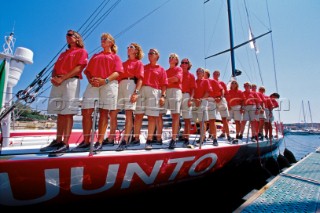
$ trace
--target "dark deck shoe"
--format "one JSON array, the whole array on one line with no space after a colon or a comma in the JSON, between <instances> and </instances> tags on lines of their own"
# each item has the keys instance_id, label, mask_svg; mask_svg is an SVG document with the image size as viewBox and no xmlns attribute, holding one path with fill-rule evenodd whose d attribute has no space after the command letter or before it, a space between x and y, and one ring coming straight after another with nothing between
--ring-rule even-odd
<instances>
[{"instance_id":1,"label":"dark deck shoe","mask_svg":"<svg viewBox=\"0 0 320 213\"><path fill-rule=\"evenodd\" d=\"M60 142L57 147L57 149L53 150L52 153L64 153L68 151L69 151L69 145L67 144L62 143L64 142Z\"/></svg>"},{"instance_id":2,"label":"dark deck shoe","mask_svg":"<svg viewBox=\"0 0 320 213\"><path fill-rule=\"evenodd\" d=\"M104 143L96 142L94 145L93 151L98 151L102 150L103 144Z\"/></svg>"},{"instance_id":3,"label":"dark deck shoe","mask_svg":"<svg viewBox=\"0 0 320 213\"><path fill-rule=\"evenodd\" d=\"M82 142L70 151L74 152L87 151L89 151L90 147L90 143L89 143L82 141Z\"/></svg>"},{"instance_id":4,"label":"dark deck shoe","mask_svg":"<svg viewBox=\"0 0 320 213\"><path fill-rule=\"evenodd\" d=\"M140 146L140 139L135 139L131 141L127 146L130 146L128 147L133 146Z\"/></svg>"},{"instance_id":5,"label":"dark deck shoe","mask_svg":"<svg viewBox=\"0 0 320 213\"><path fill-rule=\"evenodd\" d=\"M172 139L169 144L169 148L168 146L169 149L174 149L176 146L176 140Z\"/></svg>"},{"instance_id":6,"label":"dark deck shoe","mask_svg":"<svg viewBox=\"0 0 320 213\"><path fill-rule=\"evenodd\" d=\"M57 140L53 140L48 146L40 148L40 151L43 152L47 152L56 150L61 144L59 144L64 142L57 142Z\"/></svg>"},{"instance_id":7,"label":"dark deck shoe","mask_svg":"<svg viewBox=\"0 0 320 213\"><path fill-rule=\"evenodd\" d=\"M151 140L147 140L145 146L145 150L152 150L152 141Z\"/></svg>"},{"instance_id":8,"label":"dark deck shoe","mask_svg":"<svg viewBox=\"0 0 320 213\"><path fill-rule=\"evenodd\" d=\"M189 139L185 138L183 139L183 143L182 147L184 148L188 148L189 144Z\"/></svg>"},{"instance_id":9,"label":"dark deck shoe","mask_svg":"<svg viewBox=\"0 0 320 213\"><path fill-rule=\"evenodd\" d=\"M157 145L162 145L163 143L162 139L158 140L156 140L154 141L153 139L152 144Z\"/></svg>"},{"instance_id":10,"label":"dark deck shoe","mask_svg":"<svg viewBox=\"0 0 320 213\"><path fill-rule=\"evenodd\" d=\"M224 133L220 133L222 134L218 137L220 139L225 138L225 134Z\"/></svg>"},{"instance_id":11,"label":"dark deck shoe","mask_svg":"<svg viewBox=\"0 0 320 213\"><path fill-rule=\"evenodd\" d=\"M217 139L213 139L213 146L218 146L218 144Z\"/></svg>"},{"instance_id":12,"label":"dark deck shoe","mask_svg":"<svg viewBox=\"0 0 320 213\"><path fill-rule=\"evenodd\" d=\"M124 140L123 139L117 148L116 151L122 151L126 149L127 147L126 141Z\"/></svg>"},{"instance_id":13,"label":"dark deck shoe","mask_svg":"<svg viewBox=\"0 0 320 213\"><path fill-rule=\"evenodd\" d=\"M110 141L107 137L104 141L103 139L102 145L104 146L105 145L110 146L114 146L114 140Z\"/></svg>"}]
</instances>

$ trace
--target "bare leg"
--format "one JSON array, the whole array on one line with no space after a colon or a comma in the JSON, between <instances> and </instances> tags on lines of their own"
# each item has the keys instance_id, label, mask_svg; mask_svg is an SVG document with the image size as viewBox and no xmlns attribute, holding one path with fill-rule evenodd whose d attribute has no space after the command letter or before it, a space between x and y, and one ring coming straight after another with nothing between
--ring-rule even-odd
<instances>
[{"instance_id":1,"label":"bare leg","mask_svg":"<svg viewBox=\"0 0 320 213\"><path fill-rule=\"evenodd\" d=\"M189 139L190 131L191 123L191 119L184 119L185 126L184 129L183 137Z\"/></svg>"},{"instance_id":2,"label":"bare leg","mask_svg":"<svg viewBox=\"0 0 320 213\"><path fill-rule=\"evenodd\" d=\"M160 114L157 118L156 116L156 120L157 134L157 140L160 140L162 137L163 129L162 131L163 127L163 118L162 116L164 115Z\"/></svg>"},{"instance_id":3,"label":"bare leg","mask_svg":"<svg viewBox=\"0 0 320 213\"><path fill-rule=\"evenodd\" d=\"M57 142L59 142L63 141L62 136L63 138L64 122L63 115L59 114L58 113L57 122L57 129L56 138Z\"/></svg>"},{"instance_id":4,"label":"bare leg","mask_svg":"<svg viewBox=\"0 0 320 213\"><path fill-rule=\"evenodd\" d=\"M101 109L99 111L100 114L98 128L98 142L101 143L103 142L107 127L108 127L108 118L109 110ZM111 121L110 122L111 124Z\"/></svg>"},{"instance_id":5,"label":"bare leg","mask_svg":"<svg viewBox=\"0 0 320 213\"><path fill-rule=\"evenodd\" d=\"M133 125L133 111L131 110L126 110L125 113L126 117L125 122L125 130L123 139L128 143L128 139L132 129Z\"/></svg>"},{"instance_id":6,"label":"bare leg","mask_svg":"<svg viewBox=\"0 0 320 213\"><path fill-rule=\"evenodd\" d=\"M214 139L216 139L216 135L217 129L216 128L215 119L211 119L210 121L209 119L209 123L210 133Z\"/></svg>"},{"instance_id":7,"label":"bare leg","mask_svg":"<svg viewBox=\"0 0 320 213\"><path fill-rule=\"evenodd\" d=\"M137 114L135 115L134 128L134 137L136 140L139 139L140 133L142 132L140 132L141 130L143 118L144 115L142 114Z\"/></svg>"},{"instance_id":8,"label":"bare leg","mask_svg":"<svg viewBox=\"0 0 320 213\"><path fill-rule=\"evenodd\" d=\"M64 143L68 145L69 143L69 139L72 131L73 123L73 114L69 114L67 115L63 115L63 120L65 121L64 124Z\"/></svg>"},{"instance_id":9,"label":"bare leg","mask_svg":"<svg viewBox=\"0 0 320 213\"><path fill-rule=\"evenodd\" d=\"M115 110L111 110L110 113L110 133L109 138L111 141L115 139L116 135L117 123L117 112L119 111Z\"/></svg>"},{"instance_id":10,"label":"bare leg","mask_svg":"<svg viewBox=\"0 0 320 213\"><path fill-rule=\"evenodd\" d=\"M179 122L180 114L176 113L175 113L171 115L172 117L172 139L175 140L177 139L177 137L179 129Z\"/></svg>"},{"instance_id":11,"label":"bare leg","mask_svg":"<svg viewBox=\"0 0 320 213\"><path fill-rule=\"evenodd\" d=\"M91 116L94 109L82 109L82 122L83 132L84 142L89 143L90 141L90 137L92 125L93 122Z\"/></svg>"},{"instance_id":12,"label":"bare leg","mask_svg":"<svg viewBox=\"0 0 320 213\"><path fill-rule=\"evenodd\" d=\"M157 117L155 116L148 116L148 133L147 140L152 140L153 135L156 125L156 121Z\"/></svg>"}]
</instances>

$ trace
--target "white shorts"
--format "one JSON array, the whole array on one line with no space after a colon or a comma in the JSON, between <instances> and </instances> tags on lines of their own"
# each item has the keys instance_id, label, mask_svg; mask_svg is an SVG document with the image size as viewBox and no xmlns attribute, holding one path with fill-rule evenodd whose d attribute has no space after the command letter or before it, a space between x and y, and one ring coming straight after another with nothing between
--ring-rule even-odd
<instances>
[{"instance_id":1,"label":"white shorts","mask_svg":"<svg viewBox=\"0 0 320 213\"><path fill-rule=\"evenodd\" d=\"M183 93L182 96L181 111L181 115L183 119L192 119L192 107L188 107L188 102L190 98L190 94L188 93Z\"/></svg>"},{"instance_id":2,"label":"white shorts","mask_svg":"<svg viewBox=\"0 0 320 213\"><path fill-rule=\"evenodd\" d=\"M216 102L217 112L218 113L220 114L221 118L225 118L229 117L229 114L228 105L225 97L224 97L218 102Z\"/></svg>"},{"instance_id":3,"label":"white shorts","mask_svg":"<svg viewBox=\"0 0 320 213\"><path fill-rule=\"evenodd\" d=\"M166 96L167 96L165 101L164 110L161 111L161 113L165 113L169 110L171 113L172 114L180 114L182 98L182 93L181 89L174 88L170 88L166 90Z\"/></svg>"},{"instance_id":4,"label":"white shorts","mask_svg":"<svg viewBox=\"0 0 320 213\"><path fill-rule=\"evenodd\" d=\"M82 103L82 109L90 109L94 108L94 104L97 99L99 108L109 110L116 110L117 108L118 92L118 82L117 80L113 80L107 84L99 87L92 87L89 83L84 93Z\"/></svg>"},{"instance_id":5,"label":"white shorts","mask_svg":"<svg viewBox=\"0 0 320 213\"><path fill-rule=\"evenodd\" d=\"M216 120L217 118L217 107L216 103L213 98L208 98L208 119L211 120Z\"/></svg>"},{"instance_id":6,"label":"white shorts","mask_svg":"<svg viewBox=\"0 0 320 213\"><path fill-rule=\"evenodd\" d=\"M240 110L241 110L241 105L235 105L234 107L233 105L229 111L229 115L228 120L232 120L233 119L235 121L242 121L242 118L243 116Z\"/></svg>"},{"instance_id":7,"label":"white shorts","mask_svg":"<svg viewBox=\"0 0 320 213\"><path fill-rule=\"evenodd\" d=\"M256 105L246 105L248 106L244 106L244 111L243 120L246 121L252 121L256 120L256 116L257 117L255 113L256 113Z\"/></svg>"},{"instance_id":8,"label":"white shorts","mask_svg":"<svg viewBox=\"0 0 320 213\"><path fill-rule=\"evenodd\" d=\"M126 80L121 80L121 82L119 84L118 101L117 105L117 109L122 110L135 110L136 108L136 101L135 103L131 103L130 101L131 97L135 90L136 86L136 85L134 82L134 80L124 79Z\"/></svg>"},{"instance_id":9,"label":"white shorts","mask_svg":"<svg viewBox=\"0 0 320 213\"><path fill-rule=\"evenodd\" d=\"M52 85L52 87L48 104L47 111L48 114L60 114L64 115L69 114L78 114L80 106L80 101L79 97L80 89L80 79L78 78L70 78L66 80L59 86L56 86Z\"/></svg>"},{"instance_id":10,"label":"white shorts","mask_svg":"<svg viewBox=\"0 0 320 213\"><path fill-rule=\"evenodd\" d=\"M271 110L271 113L269 109L265 109L265 111L266 117L265 122L273 122L274 121L274 117L272 112Z\"/></svg>"},{"instance_id":11,"label":"white shorts","mask_svg":"<svg viewBox=\"0 0 320 213\"><path fill-rule=\"evenodd\" d=\"M136 111L135 109L134 114L144 114L148 116L159 116L161 110L165 109L164 108L159 106L159 100L161 96L161 91L160 89L156 89L149 86L142 86L141 90L140 95L138 98L136 106Z\"/></svg>"},{"instance_id":12,"label":"white shorts","mask_svg":"<svg viewBox=\"0 0 320 213\"><path fill-rule=\"evenodd\" d=\"M200 105L201 106L197 107L194 105L193 104L192 110L193 120L195 123L199 122L201 123L203 119L205 122L209 120L208 113L208 101L206 100L202 100Z\"/></svg>"}]
</instances>

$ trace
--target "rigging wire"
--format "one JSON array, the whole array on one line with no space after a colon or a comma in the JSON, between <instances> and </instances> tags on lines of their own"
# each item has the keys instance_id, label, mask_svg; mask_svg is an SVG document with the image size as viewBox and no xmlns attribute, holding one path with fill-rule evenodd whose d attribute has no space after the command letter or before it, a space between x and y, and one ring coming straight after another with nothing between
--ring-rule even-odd
<instances>
[{"instance_id":1,"label":"rigging wire","mask_svg":"<svg viewBox=\"0 0 320 213\"><path fill-rule=\"evenodd\" d=\"M255 44L255 40L253 40L255 51L255 57L259 73L259 75L262 85L264 85L262 75L260 64L257 53L257 50ZM246 2L246 0L244 0L245 11L246 13L248 24L250 32L252 38L254 38L253 34L252 33L252 29L249 16L248 10Z\"/></svg>"},{"instance_id":2,"label":"rigging wire","mask_svg":"<svg viewBox=\"0 0 320 213\"><path fill-rule=\"evenodd\" d=\"M119 38L121 36L126 32L128 31L142 21L152 14L158 10L170 1L172 0L168 0L162 4L148 13L146 14L136 21L114 36L115 39ZM89 55L93 54L95 52L100 48L102 47L100 46L97 47L89 53Z\"/></svg>"},{"instance_id":3,"label":"rigging wire","mask_svg":"<svg viewBox=\"0 0 320 213\"><path fill-rule=\"evenodd\" d=\"M271 42L272 57L273 63L274 76L275 82L276 91L278 94L278 88L277 73L276 64L274 45L272 33L271 34L270 38ZM271 22L269 10L268 2L269 1L265 0L267 11L268 18L270 29L271 27ZM281 109L280 110L276 110L278 111L278 116L280 122L281 120L281 112L280 114ZM281 107L281 101L279 105Z\"/></svg>"},{"instance_id":4,"label":"rigging wire","mask_svg":"<svg viewBox=\"0 0 320 213\"><path fill-rule=\"evenodd\" d=\"M17 95L18 100L14 103L16 104L20 102L20 100L24 100L29 105L34 101L36 97L40 96L42 94L51 87L51 85L44 90L40 91L40 90L50 79L51 74L53 70L52 69L55 60L60 54L66 46L68 44L64 44L64 45L41 72L38 73L35 80L24 90L19 91ZM102 22L115 8L122 0L118 0L112 5L101 15L100 15L110 1L110 0L104 1L98 6L81 26L77 31L83 36L83 40L87 39L93 32ZM120 32L115 36L116 39L139 23L146 18L158 10L166 4L172 0L168 0L162 4L154 9ZM1 120L4 117L0 115ZM97 47L94 51L98 49Z\"/></svg>"}]
</instances>

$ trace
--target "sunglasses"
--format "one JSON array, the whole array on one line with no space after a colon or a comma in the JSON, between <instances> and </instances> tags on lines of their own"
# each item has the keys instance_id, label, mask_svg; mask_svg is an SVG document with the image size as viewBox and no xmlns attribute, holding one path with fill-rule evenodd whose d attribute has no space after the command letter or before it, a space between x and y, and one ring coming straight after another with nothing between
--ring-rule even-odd
<instances>
[{"instance_id":1,"label":"sunglasses","mask_svg":"<svg viewBox=\"0 0 320 213\"><path fill-rule=\"evenodd\" d=\"M101 38L101 41L106 41L110 39L107 38Z\"/></svg>"},{"instance_id":2,"label":"sunglasses","mask_svg":"<svg viewBox=\"0 0 320 213\"><path fill-rule=\"evenodd\" d=\"M154 52L149 52L148 55L156 55L158 53Z\"/></svg>"},{"instance_id":3,"label":"sunglasses","mask_svg":"<svg viewBox=\"0 0 320 213\"><path fill-rule=\"evenodd\" d=\"M232 82L231 84L238 84L236 82Z\"/></svg>"},{"instance_id":4,"label":"sunglasses","mask_svg":"<svg viewBox=\"0 0 320 213\"><path fill-rule=\"evenodd\" d=\"M189 62L181 62L181 64L189 64Z\"/></svg>"},{"instance_id":5,"label":"sunglasses","mask_svg":"<svg viewBox=\"0 0 320 213\"><path fill-rule=\"evenodd\" d=\"M128 49L135 49L135 46L131 45L126 48Z\"/></svg>"},{"instance_id":6,"label":"sunglasses","mask_svg":"<svg viewBox=\"0 0 320 213\"><path fill-rule=\"evenodd\" d=\"M66 36L71 37L77 37L75 35L71 33L67 33Z\"/></svg>"},{"instance_id":7,"label":"sunglasses","mask_svg":"<svg viewBox=\"0 0 320 213\"><path fill-rule=\"evenodd\" d=\"M170 55L169 59L175 59L177 57L171 56Z\"/></svg>"}]
</instances>

